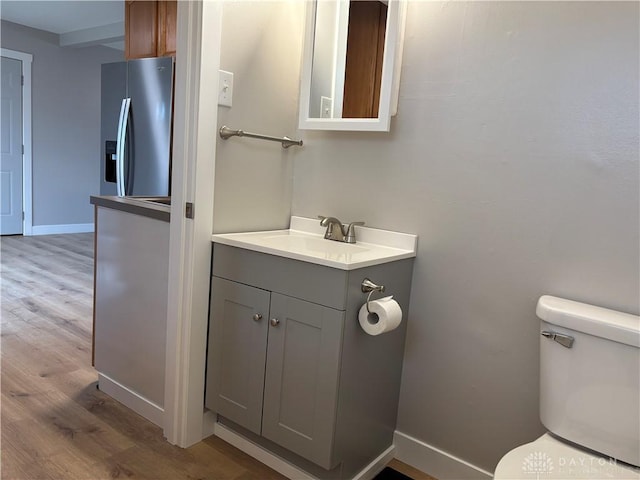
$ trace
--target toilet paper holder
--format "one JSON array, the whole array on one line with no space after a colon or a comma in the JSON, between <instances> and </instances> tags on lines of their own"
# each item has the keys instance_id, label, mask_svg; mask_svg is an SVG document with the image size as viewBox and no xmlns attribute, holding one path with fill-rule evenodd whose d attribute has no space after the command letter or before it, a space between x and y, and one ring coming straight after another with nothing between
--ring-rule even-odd
<instances>
[{"instance_id":1,"label":"toilet paper holder","mask_svg":"<svg viewBox=\"0 0 640 480\"><path fill-rule=\"evenodd\" d=\"M361 284L361 289L363 293L368 293L366 304L366 308L369 313L371 313L369 308L369 304L371 296L374 292L385 292L385 285L378 285L373 282L368 278L364 278Z\"/></svg>"}]
</instances>

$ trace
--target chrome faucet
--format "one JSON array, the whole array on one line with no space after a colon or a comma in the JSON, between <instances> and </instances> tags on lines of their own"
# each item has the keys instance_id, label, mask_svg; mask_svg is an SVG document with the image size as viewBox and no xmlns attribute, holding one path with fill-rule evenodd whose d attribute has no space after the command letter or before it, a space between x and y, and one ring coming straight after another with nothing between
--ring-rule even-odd
<instances>
[{"instance_id":1,"label":"chrome faucet","mask_svg":"<svg viewBox=\"0 0 640 480\"><path fill-rule=\"evenodd\" d=\"M361 226L365 224L364 222L352 222L345 226L341 221L334 217L317 216L321 220L320 225L327 228L324 237L325 239L348 243L356 243L355 226Z\"/></svg>"}]
</instances>

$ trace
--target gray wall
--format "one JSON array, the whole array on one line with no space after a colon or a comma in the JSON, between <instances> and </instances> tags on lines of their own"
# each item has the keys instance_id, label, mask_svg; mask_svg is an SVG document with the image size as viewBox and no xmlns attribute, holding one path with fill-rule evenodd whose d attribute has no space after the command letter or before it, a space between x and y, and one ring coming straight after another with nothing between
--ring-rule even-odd
<instances>
[{"instance_id":1,"label":"gray wall","mask_svg":"<svg viewBox=\"0 0 640 480\"><path fill-rule=\"evenodd\" d=\"M504 453L518 444L532 440L544 430L538 420L538 325L534 307L540 294L551 294L633 313L639 313L639 86L638 2L415 2L409 3L398 115L388 134L300 132L306 145L295 158L292 213L301 216L334 215L345 221L364 220L371 226L419 234L419 250L415 265L398 425L398 430L490 471Z\"/></svg>"},{"instance_id":2,"label":"gray wall","mask_svg":"<svg viewBox=\"0 0 640 480\"><path fill-rule=\"evenodd\" d=\"M32 126L33 222L34 226L82 224L93 222L93 211L89 203L89 195L99 194L100 136L100 64L122 60L123 52L104 47L70 48L59 48L57 35L8 22L2 20L1 29L1 47L32 54Z\"/></svg>"},{"instance_id":3,"label":"gray wall","mask_svg":"<svg viewBox=\"0 0 640 480\"><path fill-rule=\"evenodd\" d=\"M231 108L219 107L218 124L251 132L276 136L295 136L297 120L299 77L302 42L304 2L292 0L275 2L260 1L250 2L226 2L223 7L221 69L234 72L233 104ZM217 146L214 197L214 232L246 231L289 227L294 159L298 153L296 148L283 149L280 144L247 138L234 137L227 140L219 140Z\"/></svg>"}]
</instances>

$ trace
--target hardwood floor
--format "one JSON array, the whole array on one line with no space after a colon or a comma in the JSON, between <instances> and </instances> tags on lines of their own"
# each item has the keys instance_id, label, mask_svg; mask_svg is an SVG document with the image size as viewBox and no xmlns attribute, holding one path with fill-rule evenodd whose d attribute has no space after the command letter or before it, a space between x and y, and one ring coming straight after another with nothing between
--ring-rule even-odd
<instances>
[{"instance_id":1,"label":"hardwood floor","mask_svg":"<svg viewBox=\"0 0 640 480\"><path fill-rule=\"evenodd\" d=\"M91 342L93 287L93 234L73 234L26 237L4 237L0 240L1 340L1 413L2 445L0 462L3 479L100 479L123 478L158 479L279 479L285 478L214 436L187 449L172 446L163 439L162 430L96 389L97 374L91 366Z\"/></svg>"},{"instance_id":2,"label":"hardwood floor","mask_svg":"<svg viewBox=\"0 0 640 480\"><path fill-rule=\"evenodd\" d=\"M161 429L96 389L97 374L91 365L91 344L93 285L93 234L72 234L25 237L19 236L0 238L0 264L1 436L1 479L84 479L88 480L121 478L162 479L270 480L284 477L216 437L210 437L187 449L172 446L164 440ZM391 466L419 480L432 478L394 459Z\"/></svg>"}]
</instances>

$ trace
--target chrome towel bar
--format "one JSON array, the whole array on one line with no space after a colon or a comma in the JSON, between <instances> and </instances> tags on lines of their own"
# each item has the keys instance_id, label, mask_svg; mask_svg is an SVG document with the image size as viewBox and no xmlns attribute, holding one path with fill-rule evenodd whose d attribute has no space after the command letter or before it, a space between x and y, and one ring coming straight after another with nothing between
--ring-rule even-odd
<instances>
[{"instance_id":1,"label":"chrome towel bar","mask_svg":"<svg viewBox=\"0 0 640 480\"><path fill-rule=\"evenodd\" d=\"M219 130L220 137L225 140L231 137L236 136L242 137L243 136L264 140L280 142L283 148L287 148L291 146L303 146L303 140L293 140L286 136L281 138L277 137L246 132L242 130L234 130L226 126L222 126Z\"/></svg>"}]
</instances>

